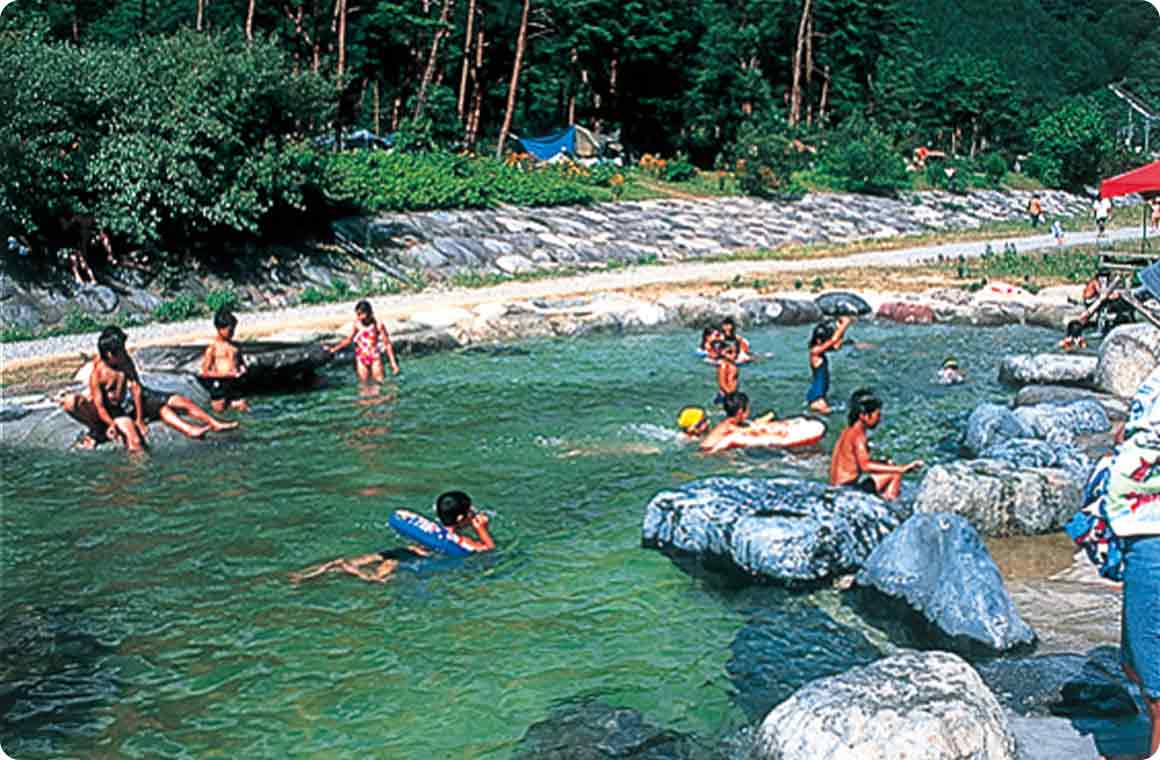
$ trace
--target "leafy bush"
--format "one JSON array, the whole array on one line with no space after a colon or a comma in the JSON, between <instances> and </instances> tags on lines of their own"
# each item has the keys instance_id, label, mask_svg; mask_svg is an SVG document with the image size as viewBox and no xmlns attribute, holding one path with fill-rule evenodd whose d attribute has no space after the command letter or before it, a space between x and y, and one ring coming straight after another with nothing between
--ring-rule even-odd
<instances>
[{"instance_id":1,"label":"leafy bush","mask_svg":"<svg viewBox=\"0 0 1160 760\"><path fill-rule=\"evenodd\" d=\"M1007 169L1007 165L1006 161L1000 153L989 153L982 158L979 162L980 167L985 175L988 185L993 188L998 188L1002 183L1006 175Z\"/></svg>"},{"instance_id":2,"label":"leafy bush","mask_svg":"<svg viewBox=\"0 0 1160 760\"><path fill-rule=\"evenodd\" d=\"M183 293L171 300L163 302L154 310L153 315L156 320L162 322L174 322L192 319L204 315L204 305L192 296Z\"/></svg>"},{"instance_id":3,"label":"leafy bush","mask_svg":"<svg viewBox=\"0 0 1160 760\"><path fill-rule=\"evenodd\" d=\"M925 172L927 181L931 187L944 190L958 194L965 193L968 188L968 179L971 173L969 168L964 162L948 159L947 160L929 163Z\"/></svg>"},{"instance_id":4,"label":"leafy bush","mask_svg":"<svg viewBox=\"0 0 1160 760\"><path fill-rule=\"evenodd\" d=\"M738 130L738 138L732 152L734 157L738 187L746 194L761 197L782 197L799 195L804 191L793 179L794 172L806 168L809 160L808 155L799 149L793 140L784 133L771 127L764 128L752 122L747 122Z\"/></svg>"},{"instance_id":5,"label":"leafy bush","mask_svg":"<svg viewBox=\"0 0 1160 760\"><path fill-rule=\"evenodd\" d=\"M224 308L231 311L235 310L240 306L241 300L239 296L233 289L225 288L212 290L205 298L205 303L210 313L214 313Z\"/></svg>"},{"instance_id":6,"label":"leafy bush","mask_svg":"<svg viewBox=\"0 0 1160 760\"><path fill-rule=\"evenodd\" d=\"M1057 110L1045 116L1032 131L1031 137L1034 154L1027 164L1027 171L1048 186L1078 189L1084 185L1097 182L1104 173L1110 173L1120 167L1121 158L1104 113L1093 99L1075 97Z\"/></svg>"},{"instance_id":7,"label":"leafy bush","mask_svg":"<svg viewBox=\"0 0 1160 760\"><path fill-rule=\"evenodd\" d=\"M74 309L67 312L62 319L59 329L62 332L68 334L76 334L94 332L98 332L104 328L105 324L86 312Z\"/></svg>"},{"instance_id":8,"label":"leafy bush","mask_svg":"<svg viewBox=\"0 0 1160 760\"><path fill-rule=\"evenodd\" d=\"M565 177L562 169L549 165L539 165L526 168L518 163L510 166L492 159L461 156L443 152L408 154L400 151L384 152L363 152L342 153L324 159L325 172L324 187L328 196L337 201L353 206L370 210L404 211L453 208L486 208L504 204L528 206L546 206L589 203L593 198L577 179Z\"/></svg>"},{"instance_id":9,"label":"leafy bush","mask_svg":"<svg viewBox=\"0 0 1160 760\"><path fill-rule=\"evenodd\" d=\"M678 154L676 157L667 163L664 176L665 180L671 182L686 182L696 177L697 171L696 167L682 154Z\"/></svg>"},{"instance_id":10,"label":"leafy bush","mask_svg":"<svg viewBox=\"0 0 1160 760\"><path fill-rule=\"evenodd\" d=\"M907 173L905 162L888 137L872 123L856 118L850 118L842 127L824 151L821 162L826 172L836 180L841 189L852 192L886 195L894 194L899 190L910 186L910 179Z\"/></svg>"}]
</instances>

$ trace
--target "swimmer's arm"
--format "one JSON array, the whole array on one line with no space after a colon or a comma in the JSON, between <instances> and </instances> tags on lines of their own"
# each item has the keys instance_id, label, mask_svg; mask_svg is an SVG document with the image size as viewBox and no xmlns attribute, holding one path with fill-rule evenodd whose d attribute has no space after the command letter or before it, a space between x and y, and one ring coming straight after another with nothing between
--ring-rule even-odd
<instances>
[{"instance_id":1,"label":"swimmer's arm","mask_svg":"<svg viewBox=\"0 0 1160 760\"><path fill-rule=\"evenodd\" d=\"M107 429L115 430L113 418L105 407L104 400L104 394L99 379L100 372L98 366L95 362L91 371L90 370L89 384L90 399L100 419Z\"/></svg>"},{"instance_id":2,"label":"swimmer's arm","mask_svg":"<svg viewBox=\"0 0 1160 760\"><path fill-rule=\"evenodd\" d=\"M331 354L336 353L347 347L352 343L357 332L357 324L352 324L350 335L336 344L325 347Z\"/></svg>"},{"instance_id":3,"label":"swimmer's arm","mask_svg":"<svg viewBox=\"0 0 1160 760\"><path fill-rule=\"evenodd\" d=\"M385 325L380 321L378 325L383 343L387 354L388 360L394 374L399 374L399 367L396 358L392 342L388 331Z\"/></svg>"},{"instance_id":4,"label":"swimmer's arm","mask_svg":"<svg viewBox=\"0 0 1160 760\"><path fill-rule=\"evenodd\" d=\"M855 444L855 458L860 472L872 474L903 474L921 465L921 461L907 465L894 465L883 462L871 460L867 442L863 439Z\"/></svg>"},{"instance_id":5,"label":"swimmer's arm","mask_svg":"<svg viewBox=\"0 0 1160 760\"><path fill-rule=\"evenodd\" d=\"M481 512L477 512L472 520L471 524L478 536L478 541L462 534L458 534L462 543L474 552L485 552L495 549L495 543L488 530L488 519L486 515Z\"/></svg>"},{"instance_id":6,"label":"swimmer's arm","mask_svg":"<svg viewBox=\"0 0 1160 760\"><path fill-rule=\"evenodd\" d=\"M217 375L213 371L215 352L214 344L212 343L205 348L199 370L199 374L203 377L216 377Z\"/></svg>"}]
</instances>

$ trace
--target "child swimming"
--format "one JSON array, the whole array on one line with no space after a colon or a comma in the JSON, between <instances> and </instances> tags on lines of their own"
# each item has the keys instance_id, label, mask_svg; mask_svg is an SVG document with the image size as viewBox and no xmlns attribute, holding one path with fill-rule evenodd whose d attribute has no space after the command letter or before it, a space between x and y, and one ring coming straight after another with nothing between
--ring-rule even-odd
<instances>
[{"instance_id":1,"label":"child swimming","mask_svg":"<svg viewBox=\"0 0 1160 760\"><path fill-rule=\"evenodd\" d=\"M685 407L678 414L677 424L683 435L689 438L697 438L709 431L711 424L706 409L699 407Z\"/></svg>"},{"instance_id":2,"label":"child swimming","mask_svg":"<svg viewBox=\"0 0 1160 760\"><path fill-rule=\"evenodd\" d=\"M810 338L808 363L811 370L811 383L806 395L809 410L822 414L831 414L832 410L826 399L829 390L830 380L827 352L841 347L846 332L853 321L852 317L842 316L837 319L836 326L828 321L817 324Z\"/></svg>"},{"instance_id":3,"label":"child swimming","mask_svg":"<svg viewBox=\"0 0 1160 760\"><path fill-rule=\"evenodd\" d=\"M1084 323L1079 320L1072 320L1067 323L1065 337L1060 341L1058 345L1060 349L1066 352L1072 352L1078 350L1087 348L1087 342L1083 335Z\"/></svg>"},{"instance_id":4,"label":"child swimming","mask_svg":"<svg viewBox=\"0 0 1160 760\"><path fill-rule=\"evenodd\" d=\"M384 373L381 354L385 348L393 374L397 375L400 371L386 326L375 317L370 302L362 300L355 305L356 319L349 336L337 344L325 348L333 355L353 342L355 346L355 363L356 373L360 381L364 383L371 379L381 383L384 379Z\"/></svg>"},{"instance_id":5,"label":"child swimming","mask_svg":"<svg viewBox=\"0 0 1160 760\"><path fill-rule=\"evenodd\" d=\"M707 327L703 329L700 343L699 352L705 356L708 360L716 361L719 355L713 344L722 341L722 336L719 330L713 327Z\"/></svg>"},{"instance_id":6,"label":"child swimming","mask_svg":"<svg viewBox=\"0 0 1160 760\"><path fill-rule=\"evenodd\" d=\"M739 372L736 362L739 350L737 342L732 340L719 341L715 345L720 346L720 357L717 368L718 393L713 403L722 403L728 395L737 391L739 382Z\"/></svg>"},{"instance_id":7,"label":"child swimming","mask_svg":"<svg viewBox=\"0 0 1160 760\"><path fill-rule=\"evenodd\" d=\"M848 411L848 427L841 433L833 451L830 472L830 485L851 487L887 500L896 499L900 493L903 474L922 468L923 460L917 460L906 465L896 465L886 461L871 460L868 441L868 431L876 427L882 419L882 403L870 389L859 389L852 394Z\"/></svg>"},{"instance_id":8,"label":"child swimming","mask_svg":"<svg viewBox=\"0 0 1160 760\"><path fill-rule=\"evenodd\" d=\"M957 360L952 356L946 358L936 378L936 384L943 385L959 384L965 382L966 378L965 373L958 367Z\"/></svg>"}]
</instances>

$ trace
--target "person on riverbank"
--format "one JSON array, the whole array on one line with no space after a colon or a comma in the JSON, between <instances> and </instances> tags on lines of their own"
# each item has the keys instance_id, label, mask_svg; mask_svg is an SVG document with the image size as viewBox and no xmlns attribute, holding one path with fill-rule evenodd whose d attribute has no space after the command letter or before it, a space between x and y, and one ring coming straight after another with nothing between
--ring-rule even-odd
<instances>
[{"instance_id":1,"label":"person on riverbank","mask_svg":"<svg viewBox=\"0 0 1160 760\"><path fill-rule=\"evenodd\" d=\"M749 341L737 333L735 321L730 317L726 317L722 320L720 331L725 341L736 341L738 348L737 364L744 363L751 360L751 353Z\"/></svg>"},{"instance_id":2,"label":"person on riverbank","mask_svg":"<svg viewBox=\"0 0 1160 760\"><path fill-rule=\"evenodd\" d=\"M837 486L847 486L878 496L888 501L896 499L900 495L902 476L923 466L922 459L904 465L896 465L886 461L875 461L870 457L868 431L876 427L882 420L882 403L870 389L859 389L852 394L847 415L848 426L840 435L833 452L830 471L830 484Z\"/></svg>"},{"instance_id":3,"label":"person on riverbank","mask_svg":"<svg viewBox=\"0 0 1160 760\"><path fill-rule=\"evenodd\" d=\"M89 428L79 443L82 448L93 448L106 440L121 440L129 451L141 451L148 436L148 423L159 419L172 428L191 438L201 439L210 431L222 431L238 427L238 423L218 421L186 397L152 390L140 382L134 363L125 348L126 335L119 327L108 326L98 336L98 355L92 362L89 373L89 396L71 392L61 398L60 405L65 412ZM179 413L184 413L202 424L193 425L182 418Z\"/></svg>"},{"instance_id":4,"label":"person on riverbank","mask_svg":"<svg viewBox=\"0 0 1160 760\"><path fill-rule=\"evenodd\" d=\"M295 584L330 572L340 571L369 582L385 583L397 569L401 562L418 560L431 555L433 551L415 544L404 548L395 548L349 558L339 558L290 574L290 581ZM477 553L492 551L496 545L489 531L489 519L486 514L474 510L470 496L463 491L450 491L442 494L436 499L435 509L441 523L448 532L455 535L459 544ZM476 539L462 533L468 527L476 533Z\"/></svg>"},{"instance_id":5,"label":"person on riverbank","mask_svg":"<svg viewBox=\"0 0 1160 760\"><path fill-rule=\"evenodd\" d=\"M1036 228L1044 222L1045 218L1041 200L1038 194L1033 194L1028 203L1026 210L1028 214L1032 228Z\"/></svg>"},{"instance_id":6,"label":"person on riverbank","mask_svg":"<svg viewBox=\"0 0 1160 760\"><path fill-rule=\"evenodd\" d=\"M1064 236L1064 232L1061 220L1057 219L1052 222L1051 231L1056 243L1057 248L1062 247Z\"/></svg>"},{"instance_id":7,"label":"person on riverbank","mask_svg":"<svg viewBox=\"0 0 1160 760\"><path fill-rule=\"evenodd\" d=\"M377 382L384 381L384 370L381 355L385 349L393 375L398 375L400 371L396 359L393 345L385 325L375 317L371 304L365 300L361 300L355 306L356 320L353 325L349 336L335 345L327 346L326 350L333 354L341 350L353 342L355 346L355 369L360 382L365 383L372 379Z\"/></svg>"},{"instance_id":8,"label":"person on riverbank","mask_svg":"<svg viewBox=\"0 0 1160 760\"><path fill-rule=\"evenodd\" d=\"M739 369L736 362L739 350L738 342L731 340L723 340L718 342L720 359L718 359L716 376L718 385L718 393L714 400L714 404L723 404L727 397L738 390L739 382Z\"/></svg>"},{"instance_id":9,"label":"person on riverbank","mask_svg":"<svg viewBox=\"0 0 1160 760\"><path fill-rule=\"evenodd\" d=\"M1101 237L1105 234L1107 225L1112 215L1112 204L1109 198L1098 198L1093 204L1093 216L1098 229L1098 236Z\"/></svg>"},{"instance_id":10,"label":"person on riverbank","mask_svg":"<svg viewBox=\"0 0 1160 760\"><path fill-rule=\"evenodd\" d=\"M830 383L828 360L826 353L841 347L847 330L854 321L850 316L840 316L835 324L825 320L816 326L810 338L808 362L811 372L811 383L807 391L806 398L809 410L822 414L831 414L832 410L827 401Z\"/></svg>"},{"instance_id":11,"label":"person on riverbank","mask_svg":"<svg viewBox=\"0 0 1160 760\"><path fill-rule=\"evenodd\" d=\"M213 322L217 335L206 348L202 360L198 380L209 392L213 410L220 413L227 408L242 412L249 411L248 403L238 392L239 379L247 370L241 349L234 339L238 320L234 314L224 307L216 311Z\"/></svg>"}]
</instances>

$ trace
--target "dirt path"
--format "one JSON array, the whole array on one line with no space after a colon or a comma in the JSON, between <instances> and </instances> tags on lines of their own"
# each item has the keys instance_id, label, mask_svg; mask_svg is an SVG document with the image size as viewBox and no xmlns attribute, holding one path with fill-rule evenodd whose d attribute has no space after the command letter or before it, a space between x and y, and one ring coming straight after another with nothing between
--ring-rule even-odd
<instances>
[{"instance_id":1,"label":"dirt path","mask_svg":"<svg viewBox=\"0 0 1160 760\"><path fill-rule=\"evenodd\" d=\"M654 295L662 292L720 286L738 279L745 281L792 273L803 274L841 270L889 270L928 265L941 260L979 257L989 248L1000 251L1006 242L1014 244L1023 252L1053 248L1056 242L1049 234L920 246L826 258L679 263L645 266L559 278L509 282L485 288L440 290L373 298L376 314L389 321L400 321L420 312L457 307L469 308L486 303L499 303L529 299L558 298L603 292L646 292ZM257 339L290 331L315 332L344 330L353 318L353 301L240 314L240 339ZM81 355L92 353L94 335L74 335L0 346L0 379L6 385L25 381L25 375L35 375L53 365L75 366ZM150 325L127 330L131 344L138 346L205 342L209 329L207 319L179 323ZM1108 242L1131 240L1140 233L1134 227L1108 231ZM1095 233L1070 233L1064 247L1096 243ZM882 278L882 290L896 289L890 279ZM863 272L873 281L873 273Z\"/></svg>"}]
</instances>

